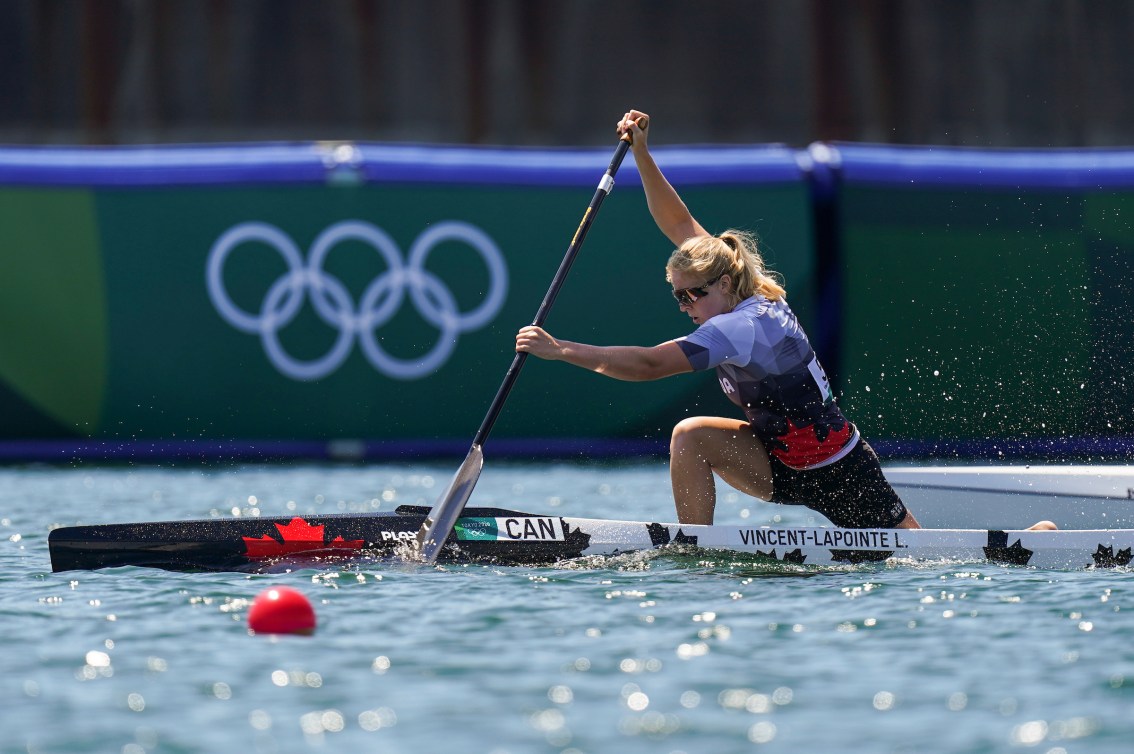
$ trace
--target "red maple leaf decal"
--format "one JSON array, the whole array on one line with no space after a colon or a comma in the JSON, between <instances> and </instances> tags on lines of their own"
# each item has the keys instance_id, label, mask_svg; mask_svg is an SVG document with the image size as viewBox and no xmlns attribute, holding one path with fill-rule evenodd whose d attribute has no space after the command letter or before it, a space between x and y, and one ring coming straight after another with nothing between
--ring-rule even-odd
<instances>
[{"instance_id":1,"label":"red maple leaf decal","mask_svg":"<svg viewBox=\"0 0 1134 754\"><path fill-rule=\"evenodd\" d=\"M325 541L323 524L313 526L301 518L295 517L287 525L275 524L283 541L266 534L258 538L243 537L246 548L246 555L250 558L275 558L293 554L318 550L361 550L365 540L345 540L340 535L329 543Z\"/></svg>"},{"instance_id":2,"label":"red maple leaf decal","mask_svg":"<svg viewBox=\"0 0 1134 754\"><path fill-rule=\"evenodd\" d=\"M795 468L804 468L828 459L842 448L851 437L852 431L849 422L837 429L829 427L821 428L815 425L796 426L790 419L786 419L789 431L775 439L783 444L783 448L772 448L771 452L788 466ZM821 429L826 429L826 436L820 440Z\"/></svg>"}]
</instances>

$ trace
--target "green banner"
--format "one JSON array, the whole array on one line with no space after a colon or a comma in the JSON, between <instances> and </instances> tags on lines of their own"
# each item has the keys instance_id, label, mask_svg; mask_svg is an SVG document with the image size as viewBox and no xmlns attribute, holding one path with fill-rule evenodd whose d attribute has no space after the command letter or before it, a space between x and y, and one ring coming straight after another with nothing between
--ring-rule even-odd
<instances>
[{"instance_id":1,"label":"green banner","mask_svg":"<svg viewBox=\"0 0 1134 754\"><path fill-rule=\"evenodd\" d=\"M103 430L105 398L107 393L109 340L105 274L98 236L98 222L92 194L86 190L0 189L0 436L12 437L45 437L95 434Z\"/></svg>"},{"instance_id":2,"label":"green banner","mask_svg":"<svg viewBox=\"0 0 1134 754\"><path fill-rule=\"evenodd\" d=\"M1134 431L1125 376L1134 372L1134 342L1128 313L1134 292L1134 235L1125 219L1134 214L1134 195L1120 191L1092 192L1041 190L845 186L841 193L844 273L843 406L869 437L941 439L1050 438L1128 434Z\"/></svg>"},{"instance_id":3,"label":"green banner","mask_svg":"<svg viewBox=\"0 0 1134 754\"><path fill-rule=\"evenodd\" d=\"M131 441L161 439L471 438L513 358L514 333L534 316L591 196L591 188L359 183L355 185L280 185L11 189L0 192L0 250L7 269L0 281L0 438L87 437ZM651 345L689 332L692 325L671 298L663 267L671 248L652 223L641 190L632 185L616 189L605 203L546 325L557 337L598 343ZM666 437L673 423L696 412L733 413L711 374L692 375L645 384L621 383L558 363L529 361L493 433L497 437ZM786 276L793 305L805 324L813 318L814 260L806 188L800 184L701 186L681 192L694 213L710 229L740 226L762 234L772 265Z\"/></svg>"}]
</instances>

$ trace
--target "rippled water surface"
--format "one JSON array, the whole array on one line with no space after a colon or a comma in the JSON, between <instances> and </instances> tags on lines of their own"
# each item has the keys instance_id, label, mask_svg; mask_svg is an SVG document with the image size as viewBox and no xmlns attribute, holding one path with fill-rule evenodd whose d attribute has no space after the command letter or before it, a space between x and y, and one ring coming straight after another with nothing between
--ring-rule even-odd
<instances>
[{"instance_id":1,"label":"rippled water surface","mask_svg":"<svg viewBox=\"0 0 1134 754\"><path fill-rule=\"evenodd\" d=\"M64 467L0 468L0 613L2 623L0 752L628 752L1131 752L1134 748L1134 600L1129 571L1051 572L976 563L859 566L827 571L770 571L719 555L638 555L537 568L370 563L276 574L180 574L134 568L51 574L46 535L53 525L249 515L388 510L401 503L432 503L458 464L424 466ZM673 520L666 470L659 462L615 465L518 465L488 461L472 503L593 517ZM245 628L249 601L273 584L297 587L315 604L320 628L311 638L250 636ZM723 496L717 522L807 524L806 511Z\"/></svg>"}]
</instances>

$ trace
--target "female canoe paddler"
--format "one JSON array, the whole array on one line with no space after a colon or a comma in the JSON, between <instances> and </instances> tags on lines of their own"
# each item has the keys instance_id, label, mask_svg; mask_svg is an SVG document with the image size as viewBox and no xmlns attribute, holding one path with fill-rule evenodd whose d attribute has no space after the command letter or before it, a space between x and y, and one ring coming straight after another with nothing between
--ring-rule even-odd
<instances>
[{"instance_id":1,"label":"female canoe paddler","mask_svg":"<svg viewBox=\"0 0 1134 754\"><path fill-rule=\"evenodd\" d=\"M638 381L715 368L725 394L744 411L747 421L717 417L691 417L677 424L671 436L670 457L671 483L680 523L712 524L716 500L714 473L741 492L772 502L806 505L844 528L920 528L884 475L875 453L838 408L827 379L806 336L785 299L785 291L774 273L767 271L754 237L732 229L712 236L695 219L655 163L648 149L647 132L637 125L646 114L632 109L618 122L618 133L631 133L633 151L651 215L664 235L676 246L665 269L679 307L699 326L692 334L651 347L588 345L555 338L541 328L529 325L517 333L516 349L544 359L563 361L617 379Z\"/></svg>"}]
</instances>

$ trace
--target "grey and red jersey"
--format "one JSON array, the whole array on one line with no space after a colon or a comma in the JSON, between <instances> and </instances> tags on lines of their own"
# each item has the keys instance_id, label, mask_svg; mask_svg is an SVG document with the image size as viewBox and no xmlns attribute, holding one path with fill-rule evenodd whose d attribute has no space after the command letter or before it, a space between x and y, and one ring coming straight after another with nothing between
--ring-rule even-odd
<instances>
[{"instance_id":1,"label":"grey and red jersey","mask_svg":"<svg viewBox=\"0 0 1134 754\"><path fill-rule=\"evenodd\" d=\"M790 467L800 469L820 467L840 459L855 446L859 438L856 428L843 416L836 403L827 378L801 326L785 300L770 300L759 294L743 301L730 312L713 317L688 336L676 340L694 370L700 371L715 367L724 393L742 409L769 453Z\"/></svg>"}]
</instances>

